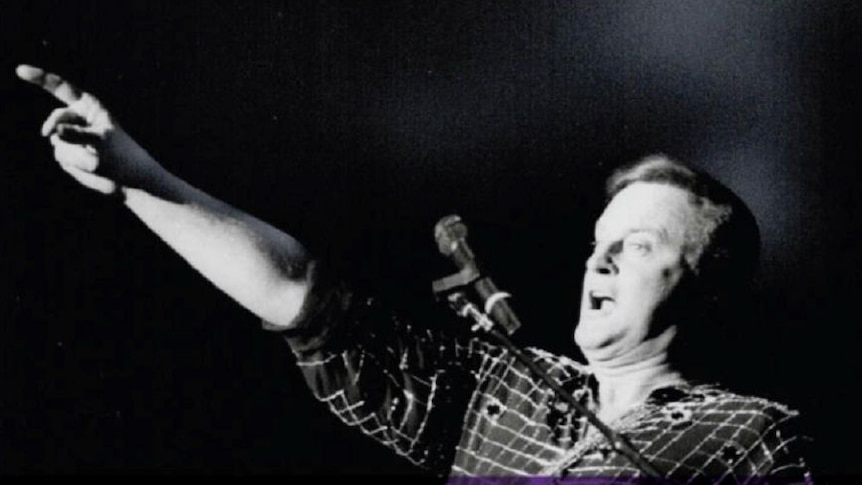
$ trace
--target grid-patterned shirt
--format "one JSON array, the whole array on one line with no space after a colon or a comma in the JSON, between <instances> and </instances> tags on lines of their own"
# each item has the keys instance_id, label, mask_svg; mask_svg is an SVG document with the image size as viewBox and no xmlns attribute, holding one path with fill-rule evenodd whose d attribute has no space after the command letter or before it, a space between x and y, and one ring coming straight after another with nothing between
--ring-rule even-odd
<instances>
[{"instance_id":1,"label":"grid-patterned shirt","mask_svg":"<svg viewBox=\"0 0 862 485\"><path fill-rule=\"evenodd\" d=\"M370 298L357 296L337 285L324 294L312 294L299 329L283 332L314 395L346 423L356 427L414 463L450 477L450 483L502 483L523 483L554 478L555 483L638 483L643 474L623 456L615 453L603 435L595 430L576 409L572 409L507 350L472 335L453 336L412 325ZM798 413L766 399L736 395L713 386L682 384L655 390L644 403L608 425L625 436L652 465L675 483L760 483L767 476L770 483L809 483L810 478L799 450L803 440L794 428ZM534 349L525 352L586 407L592 402L596 382L584 366L570 359Z\"/></svg>"}]
</instances>

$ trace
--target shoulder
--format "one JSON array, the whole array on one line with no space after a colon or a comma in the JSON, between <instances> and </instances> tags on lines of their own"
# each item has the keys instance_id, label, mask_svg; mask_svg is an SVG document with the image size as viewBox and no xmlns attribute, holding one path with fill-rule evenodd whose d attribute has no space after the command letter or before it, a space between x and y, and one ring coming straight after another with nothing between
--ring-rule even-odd
<instances>
[{"instance_id":1,"label":"shoulder","mask_svg":"<svg viewBox=\"0 0 862 485\"><path fill-rule=\"evenodd\" d=\"M800 412L785 404L757 396L738 394L712 385L698 385L691 388L677 405L688 408L692 422L705 424L727 440L735 442L750 453L756 447L773 453L805 439L800 424Z\"/></svg>"},{"instance_id":2,"label":"shoulder","mask_svg":"<svg viewBox=\"0 0 862 485\"><path fill-rule=\"evenodd\" d=\"M711 412L733 414L738 415L740 419L751 421L756 420L762 420L769 423L777 423L797 417L799 412L785 404L757 396L739 394L714 385L697 385L692 387L688 393L688 400L695 404L697 408L704 412Z\"/></svg>"},{"instance_id":3,"label":"shoulder","mask_svg":"<svg viewBox=\"0 0 862 485\"><path fill-rule=\"evenodd\" d=\"M656 407L657 416L676 430L685 434L692 438L713 439L736 443L743 449L749 449L754 446L765 445L770 448L782 447L785 441L794 439L799 432L798 420L799 412L784 404L760 397L735 393L713 385L694 385L667 388L656 391L651 395L651 401Z\"/></svg>"},{"instance_id":4,"label":"shoulder","mask_svg":"<svg viewBox=\"0 0 862 485\"><path fill-rule=\"evenodd\" d=\"M547 385L513 351L504 346L494 345L483 343L483 362L476 375L477 380L481 382L489 379L495 383L505 381L510 385L523 386L533 389L547 389ZM519 349L522 357L529 362L536 365L560 385L571 392L585 386L589 374L584 365L579 363L568 357L532 347Z\"/></svg>"},{"instance_id":5,"label":"shoulder","mask_svg":"<svg viewBox=\"0 0 862 485\"><path fill-rule=\"evenodd\" d=\"M555 354L544 350L528 346L525 350L526 355L535 363L544 369L553 377L557 379L560 383L564 385L569 382L576 381L580 383L585 383L590 374L586 366L583 364L574 360L568 356Z\"/></svg>"},{"instance_id":6,"label":"shoulder","mask_svg":"<svg viewBox=\"0 0 862 485\"><path fill-rule=\"evenodd\" d=\"M703 459L703 469L713 473L721 474L730 469L739 477L769 476L787 476L805 483L807 468L804 460L808 439L803 433L799 422L800 412L782 403L756 396L739 394L711 385L696 385L669 393L659 407L660 422L671 432L676 434L677 440Z\"/></svg>"},{"instance_id":7,"label":"shoulder","mask_svg":"<svg viewBox=\"0 0 862 485\"><path fill-rule=\"evenodd\" d=\"M794 422L799 415L798 411L782 403L757 396L739 394L714 385L695 385L681 390L676 389L667 396L661 395L653 396L668 409L677 409L689 415L696 422L709 423L731 429L737 429L739 435L760 435Z\"/></svg>"},{"instance_id":8,"label":"shoulder","mask_svg":"<svg viewBox=\"0 0 862 485\"><path fill-rule=\"evenodd\" d=\"M567 356L552 353L545 350L533 347L525 347L525 353L535 362L549 366L553 368L564 368L583 373L587 373L587 369L585 365Z\"/></svg>"}]
</instances>

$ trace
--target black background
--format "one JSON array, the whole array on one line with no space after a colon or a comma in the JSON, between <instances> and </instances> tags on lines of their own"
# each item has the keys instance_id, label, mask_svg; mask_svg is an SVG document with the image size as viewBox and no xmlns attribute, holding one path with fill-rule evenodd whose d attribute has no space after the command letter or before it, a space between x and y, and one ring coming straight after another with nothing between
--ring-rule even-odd
<instances>
[{"instance_id":1,"label":"black background","mask_svg":"<svg viewBox=\"0 0 862 485\"><path fill-rule=\"evenodd\" d=\"M0 2L0 275L0 353L0 469L6 473L143 472L242 473L417 473L416 469L340 423L309 396L280 338L260 330L259 322L191 270L120 205L79 187L52 163L50 147L37 130L57 101L14 78L14 65L25 61L58 72L104 100L130 133L173 172L212 194L298 236L353 278L421 318L447 314L432 302L429 282L454 270L436 251L431 228L441 216L458 212L470 226L470 243L498 284L514 293L513 305L525 324L515 340L579 357L571 340L583 261L588 253L592 222L600 210L603 178L616 166L658 151L703 167L733 188L750 204L761 224L765 249L754 313L722 361L728 386L786 402L806 414L816 445L812 459L827 474L862 473L850 441L861 432L855 403L859 369L859 103L860 7L850 1L736 2L383 1L371 7L345 1L257 2L196 0L184 2Z\"/></svg>"}]
</instances>

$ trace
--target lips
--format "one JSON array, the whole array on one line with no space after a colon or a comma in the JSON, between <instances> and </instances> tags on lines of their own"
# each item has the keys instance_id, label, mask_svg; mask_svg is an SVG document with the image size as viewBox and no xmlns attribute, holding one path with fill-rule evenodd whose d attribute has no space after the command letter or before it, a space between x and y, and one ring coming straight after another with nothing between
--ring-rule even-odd
<instances>
[{"instance_id":1,"label":"lips","mask_svg":"<svg viewBox=\"0 0 862 485\"><path fill-rule=\"evenodd\" d=\"M608 294L597 290L592 290L588 292L588 298L589 310L594 311L603 312L611 310L615 304L615 299Z\"/></svg>"}]
</instances>

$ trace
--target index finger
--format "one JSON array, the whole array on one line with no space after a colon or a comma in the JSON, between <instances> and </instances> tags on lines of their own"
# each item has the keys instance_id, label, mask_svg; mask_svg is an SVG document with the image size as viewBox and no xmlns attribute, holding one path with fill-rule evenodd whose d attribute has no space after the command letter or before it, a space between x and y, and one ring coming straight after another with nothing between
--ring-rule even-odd
<instances>
[{"instance_id":1,"label":"index finger","mask_svg":"<svg viewBox=\"0 0 862 485\"><path fill-rule=\"evenodd\" d=\"M80 90L56 74L50 73L38 67L27 65L19 65L16 69L16 73L19 78L30 83L41 87L50 93L59 100L69 105L81 99L82 95Z\"/></svg>"}]
</instances>

